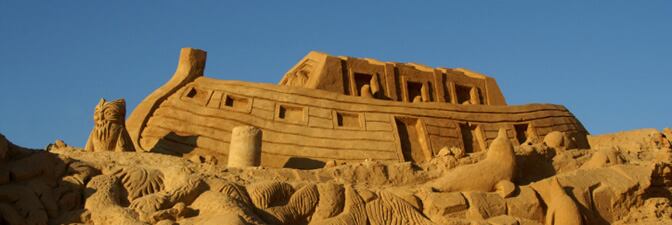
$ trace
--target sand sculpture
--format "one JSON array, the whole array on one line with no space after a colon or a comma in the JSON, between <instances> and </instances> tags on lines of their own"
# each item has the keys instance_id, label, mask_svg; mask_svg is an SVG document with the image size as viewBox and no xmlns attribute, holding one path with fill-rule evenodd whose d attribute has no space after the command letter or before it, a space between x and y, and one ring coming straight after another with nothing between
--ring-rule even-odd
<instances>
[{"instance_id":1,"label":"sand sculpture","mask_svg":"<svg viewBox=\"0 0 672 225\"><path fill-rule=\"evenodd\" d=\"M463 69L428 69L416 64L398 64L311 53L288 73L278 86L214 80L202 77L205 52L185 48L174 78L145 99L123 126L124 101L102 102L96 107L92 134L85 149L68 145L59 139L44 150L22 148L0 135L0 224L20 225L65 224L149 224L165 225L216 224L487 224L549 225L580 224L672 224L672 131L649 129L590 136L564 107L552 105L506 106L492 79L484 76L466 75ZM268 120L251 120L256 106L277 109L269 112ZM330 117L332 126L311 126L311 118ZM397 86L399 80L422 83L412 95L414 83ZM348 115L358 115L359 128L345 126L353 122ZM123 142L124 126L129 128L131 142ZM227 140L221 148L209 149L217 140ZM403 74L421 74L431 70L432 76L407 76ZM436 85L439 80L448 81L440 92ZM394 157L371 157L389 151ZM475 83L467 88L456 88L468 81ZM361 146L375 146L384 150L372 151ZM305 124L293 123L300 118L307 119ZM341 71L341 76L333 77L333 70ZM304 107L296 115L293 107ZM234 115L226 118L223 109ZM184 118L179 114L192 109ZM442 124L453 128L436 128ZM455 96L457 89L464 95Z\"/></svg>"},{"instance_id":2,"label":"sand sculpture","mask_svg":"<svg viewBox=\"0 0 672 225\"><path fill-rule=\"evenodd\" d=\"M287 72L278 85L213 79L204 76L206 56L205 50L182 49L177 71L169 81L144 99L129 116L127 126L135 147L140 151L166 153L190 158L210 156L220 163L227 165L232 129L237 126L253 126L263 131L261 165L267 167L320 168L333 159L337 163L355 162L367 159L395 162L404 161L422 162L433 159L443 147L463 149L467 153L485 151L497 135L500 128L504 128L512 142L520 144L529 139L536 139L554 131L563 132L576 140L577 147L586 147L585 136L587 132L576 118L561 105L540 104L509 106L493 78L466 69L431 68L419 64L382 62L378 60L331 56L313 51Z\"/></svg>"},{"instance_id":3,"label":"sand sculpture","mask_svg":"<svg viewBox=\"0 0 672 225\"><path fill-rule=\"evenodd\" d=\"M260 165L262 133L258 128L247 126L239 126L233 128L231 136L231 141L228 160L228 167L252 167Z\"/></svg>"},{"instance_id":4,"label":"sand sculpture","mask_svg":"<svg viewBox=\"0 0 672 225\"><path fill-rule=\"evenodd\" d=\"M557 150L540 143L531 145L536 164L546 163L545 158L551 159L556 172L531 183L520 182L527 176L529 154L523 146L516 146L500 135L490 149L509 149L515 155L517 176L511 178L512 191L508 194L501 194L496 186L486 190L470 190L466 188L453 188L449 190L426 190L425 186L440 184L448 177L488 161L489 156L477 153L467 154L458 161L451 155L440 156L424 163L365 161L312 170L277 168L258 169L254 167L230 168L213 164L196 162L164 154L108 151L90 152L65 145L54 145L47 151L25 149L0 138L6 145L6 156L0 165L6 173L0 181L0 221L7 224L485 224L663 224L671 222L670 190L672 186L672 161L664 161L652 154L642 154L641 149L631 149L635 154L619 151L620 163L587 168L583 166L597 156L601 149L569 149ZM636 143L626 142L615 147L639 146L647 152L671 152L671 148L658 148L653 139L639 139ZM432 170L434 164L443 163L448 162L450 169ZM612 138L606 135L589 137L595 143ZM474 179L481 179L486 175L475 175ZM490 174L498 171L482 171Z\"/></svg>"},{"instance_id":5,"label":"sand sculpture","mask_svg":"<svg viewBox=\"0 0 672 225\"><path fill-rule=\"evenodd\" d=\"M124 99L116 100L108 103L105 99L101 99L97 106L96 104L94 115L94 127L84 148L88 151L133 151L134 148L129 135L125 127L125 115L126 110Z\"/></svg>"},{"instance_id":6,"label":"sand sculpture","mask_svg":"<svg viewBox=\"0 0 672 225\"><path fill-rule=\"evenodd\" d=\"M578 207L572 198L565 193L565 191L559 183L557 178L553 178L550 180L550 184L549 188L550 198L547 203L548 207L545 225L579 225L583 224L583 219Z\"/></svg>"},{"instance_id":7,"label":"sand sculpture","mask_svg":"<svg viewBox=\"0 0 672 225\"><path fill-rule=\"evenodd\" d=\"M494 191L498 186L502 188L513 185L511 184L516 167L515 155L512 143L507 137L506 130L500 129L497 137L492 143L486 154L486 158L476 163L457 168L445 176L439 179L429 187L434 190L442 192L465 191L478 191L485 192ZM487 176L482 176L485 170L489 172ZM511 188L508 188L507 194L511 192Z\"/></svg>"}]
</instances>

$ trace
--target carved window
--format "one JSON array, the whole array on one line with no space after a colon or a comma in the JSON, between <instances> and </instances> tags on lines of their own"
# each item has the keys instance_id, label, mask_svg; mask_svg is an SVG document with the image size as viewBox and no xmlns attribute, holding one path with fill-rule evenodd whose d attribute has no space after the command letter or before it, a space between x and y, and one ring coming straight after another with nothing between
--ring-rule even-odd
<instances>
[{"instance_id":1,"label":"carved window","mask_svg":"<svg viewBox=\"0 0 672 225\"><path fill-rule=\"evenodd\" d=\"M408 100L411 102L422 102L422 92L421 92L423 84L419 82L415 82L409 81L407 84Z\"/></svg>"},{"instance_id":2,"label":"carved window","mask_svg":"<svg viewBox=\"0 0 672 225\"><path fill-rule=\"evenodd\" d=\"M484 97L480 88L473 86L459 85L455 84L455 90L456 94L457 104L484 104Z\"/></svg>"},{"instance_id":3,"label":"carved window","mask_svg":"<svg viewBox=\"0 0 672 225\"><path fill-rule=\"evenodd\" d=\"M363 92L364 85L369 87L368 91L371 91L371 85L372 75L368 74L360 73L354 73L354 78L355 82L356 90L359 96L363 96L367 95Z\"/></svg>"},{"instance_id":4,"label":"carved window","mask_svg":"<svg viewBox=\"0 0 672 225\"><path fill-rule=\"evenodd\" d=\"M292 105L278 104L278 106L276 110L277 118L281 121L300 124L305 124L307 120L307 111L304 107Z\"/></svg>"},{"instance_id":5,"label":"carved window","mask_svg":"<svg viewBox=\"0 0 672 225\"><path fill-rule=\"evenodd\" d=\"M462 85L457 85L456 83L455 88L455 90L457 102L457 104L463 104L466 102L470 102L471 97L470 96L471 87Z\"/></svg>"},{"instance_id":6,"label":"carved window","mask_svg":"<svg viewBox=\"0 0 672 225\"><path fill-rule=\"evenodd\" d=\"M431 102L432 100L432 92L429 85L425 82L413 81L407 81L406 84L407 98L409 102Z\"/></svg>"},{"instance_id":7,"label":"carved window","mask_svg":"<svg viewBox=\"0 0 672 225\"><path fill-rule=\"evenodd\" d=\"M335 112L335 121L336 127L345 128L360 128L362 127L361 122L360 115L357 113Z\"/></svg>"},{"instance_id":8,"label":"carved window","mask_svg":"<svg viewBox=\"0 0 672 225\"><path fill-rule=\"evenodd\" d=\"M186 88L182 98L182 99L186 101L198 104L205 106L208 102L210 99L213 92L212 90L207 90L198 88L194 86L193 86Z\"/></svg>"},{"instance_id":9,"label":"carved window","mask_svg":"<svg viewBox=\"0 0 672 225\"><path fill-rule=\"evenodd\" d=\"M187 92L186 97L189 98L194 98L196 96L197 92L197 90L193 87L191 87Z\"/></svg>"},{"instance_id":10,"label":"carved window","mask_svg":"<svg viewBox=\"0 0 672 225\"><path fill-rule=\"evenodd\" d=\"M223 100L222 106L242 111L248 111L246 110L250 108L250 99L245 97L232 95L230 94L226 94Z\"/></svg>"}]
</instances>

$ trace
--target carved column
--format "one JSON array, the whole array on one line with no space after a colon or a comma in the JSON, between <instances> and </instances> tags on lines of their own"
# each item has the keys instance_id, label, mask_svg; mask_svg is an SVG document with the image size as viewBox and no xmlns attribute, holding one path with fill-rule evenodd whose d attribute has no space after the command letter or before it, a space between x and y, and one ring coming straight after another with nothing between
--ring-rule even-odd
<instances>
[{"instance_id":1,"label":"carved column","mask_svg":"<svg viewBox=\"0 0 672 225\"><path fill-rule=\"evenodd\" d=\"M262 133L260 129L252 126L238 126L233 128L232 132L228 158L228 167L255 167L260 165Z\"/></svg>"}]
</instances>

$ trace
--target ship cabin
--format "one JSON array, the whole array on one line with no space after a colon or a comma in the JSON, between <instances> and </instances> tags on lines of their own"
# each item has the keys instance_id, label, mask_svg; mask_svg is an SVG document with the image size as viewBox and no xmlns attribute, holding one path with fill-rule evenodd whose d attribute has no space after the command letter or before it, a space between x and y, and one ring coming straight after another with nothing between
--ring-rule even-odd
<instances>
[{"instance_id":1,"label":"ship cabin","mask_svg":"<svg viewBox=\"0 0 672 225\"><path fill-rule=\"evenodd\" d=\"M418 103L436 102L450 104L497 105L507 105L504 97L493 78L462 68L434 68L419 64L411 63L404 63L382 62L374 59L339 56L333 56L323 53L312 51L285 74L279 84L283 85L325 90L351 96L357 96L394 101Z\"/></svg>"}]
</instances>

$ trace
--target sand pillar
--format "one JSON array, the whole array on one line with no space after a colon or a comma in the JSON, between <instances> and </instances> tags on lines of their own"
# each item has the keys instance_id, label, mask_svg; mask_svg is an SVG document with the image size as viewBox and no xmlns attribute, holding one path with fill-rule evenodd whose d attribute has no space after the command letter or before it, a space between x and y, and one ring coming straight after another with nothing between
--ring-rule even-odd
<instances>
[{"instance_id":1,"label":"sand pillar","mask_svg":"<svg viewBox=\"0 0 672 225\"><path fill-rule=\"evenodd\" d=\"M480 95L479 91L476 87L472 87L470 90L470 103L473 104L482 104L482 102L480 100Z\"/></svg>"},{"instance_id":2,"label":"sand pillar","mask_svg":"<svg viewBox=\"0 0 672 225\"><path fill-rule=\"evenodd\" d=\"M260 129L252 126L238 126L233 128L230 142L228 163L228 167L254 167L256 166L260 166L262 133Z\"/></svg>"},{"instance_id":3,"label":"sand pillar","mask_svg":"<svg viewBox=\"0 0 672 225\"><path fill-rule=\"evenodd\" d=\"M429 88L428 90L428 85L427 83L423 83L423 85L421 87L421 94L422 102L430 102L431 98L430 97Z\"/></svg>"}]
</instances>

